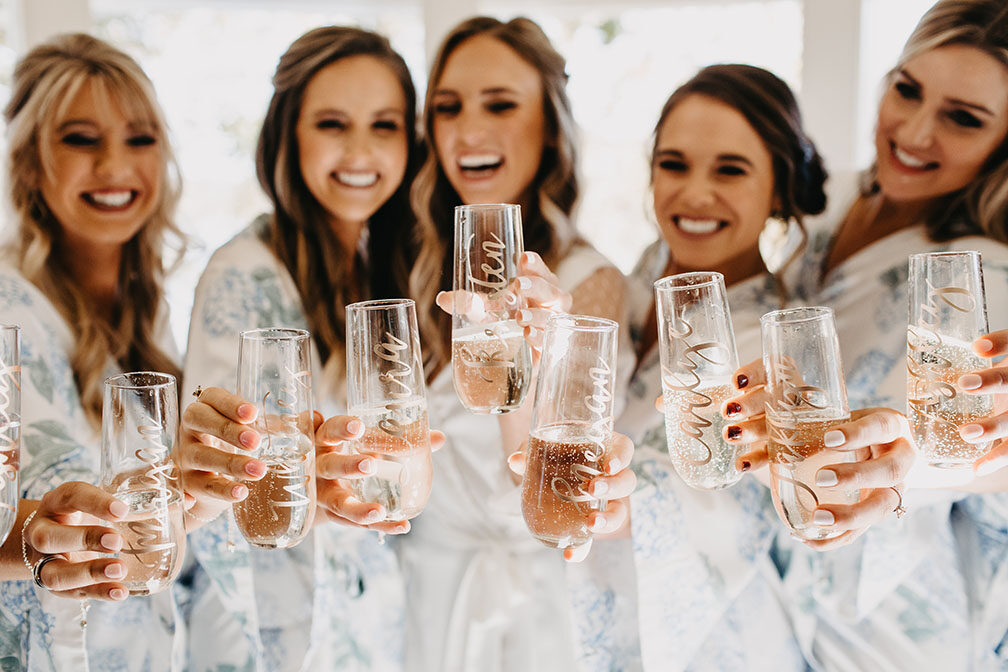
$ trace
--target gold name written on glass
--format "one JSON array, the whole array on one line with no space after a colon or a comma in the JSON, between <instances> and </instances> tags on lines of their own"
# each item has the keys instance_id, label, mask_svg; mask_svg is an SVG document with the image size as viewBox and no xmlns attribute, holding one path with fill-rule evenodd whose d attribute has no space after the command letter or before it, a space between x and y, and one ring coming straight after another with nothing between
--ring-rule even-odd
<instances>
[{"instance_id":1,"label":"gold name written on glass","mask_svg":"<svg viewBox=\"0 0 1008 672\"><path fill-rule=\"evenodd\" d=\"M126 527L135 535L133 544L127 541L121 552L134 556L141 565L150 569L168 571L171 558L162 552L174 548L177 543L168 540L170 536L170 523L168 511L171 493L169 483L177 480L174 465L169 458L169 450L163 439L163 428L149 419L136 428L143 444L134 453L135 457L147 467L138 481L155 493L147 505L150 509L151 517L126 523ZM158 552L153 561L146 561L142 556Z\"/></svg>"},{"instance_id":2,"label":"gold name written on glass","mask_svg":"<svg viewBox=\"0 0 1008 672\"><path fill-rule=\"evenodd\" d=\"M775 457L775 463L792 473L805 458L801 451L806 447L803 431L796 412L807 409L826 410L826 404L815 401L826 397L822 388L803 384L802 378L792 361L785 359L780 359L771 363L773 376L778 382L778 396L766 405L767 425L769 439L780 447L780 451ZM813 488L798 479L778 473L778 480L794 485L796 489L796 497L800 500L804 493L812 501L801 504L808 510L819 507L819 499Z\"/></svg>"},{"instance_id":3,"label":"gold name written on glass","mask_svg":"<svg viewBox=\"0 0 1008 672\"><path fill-rule=\"evenodd\" d=\"M508 348L504 338L492 329L483 329L483 334L489 340L480 342L483 347L473 349L466 345L460 348L460 356L464 365L477 370L477 374L486 382L493 382L487 376L483 369L505 368L506 369L515 368L515 363L505 358L508 354ZM485 346L497 346L491 350Z\"/></svg>"},{"instance_id":4,"label":"gold name written on glass","mask_svg":"<svg viewBox=\"0 0 1008 672\"><path fill-rule=\"evenodd\" d=\"M475 286L490 290L490 299L496 298L507 286L505 257L506 244L492 231L489 239L482 242L481 247L484 255L493 265L484 261L479 265L483 275L483 279L473 272L469 251L476 234L471 234L466 246L467 252L466 259L469 281Z\"/></svg>"},{"instance_id":5,"label":"gold name written on glass","mask_svg":"<svg viewBox=\"0 0 1008 672\"><path fill-rule=\"evenodd\" d=\"M667 388L673 391L688 393L688 399L678 405L679 429L702 447L702 457L696 460L681 449L677 450L681 459L694 466L702 466L708 464L713 458L713 451L704 438L704 430L712 426L712 422L698 415L697 410L711 407L713 403L711 397L697 390L702 381L697 371L703 361L722 368L728 364L730 356L729 348L714 342L707 342L691 345L688 340L694 333L693 326L681 318L676 318L669 327L669 334L680 353L672 364L674 370L663 368L663 379Z\"/></svg>"},{"instance_id":6,"label":"gold name written on glass","mask_svg":"<svg viewBox=\"0 0 1008 672\"><path fill-rule=\"evenodd\" d=\"M12 512L16 510L15 506L6 502L7 496L6 489L13 486L17 474L16 466L13 462L18 445L18 437L20 433L19 418L15 417L17 409L12 408L14 400L12 392L15 388L20 392L19 379L21 367L3 364L0 368L0 510L8 510Z\"/></svg>"},{"instance_id":7,"label":"gold name written on glass","mask_svg":"<svg viewBox=\"0 0 1008 672\"><path fill-rule=\"evenodd\" d=\"M290 509L309 506L311 500L307 493L310 477L302 467L307 458L304 454L296 453L283 455L282 461L271 462L268 468L273 477L281 483L280 491L286 493L284 499L270 499L269 502L273 507ZM296 436L303 431L298 425L304 419L293 412L303 404L298 403L310 394L311 374L306 370L297 371L285 366L286 376L278 394L277 405L283 412L279 415L280 427L289 436ZM268 390L262 399L261 408L267 443L267 453L273 454L273 434L270 430L266 410L266 402L270 394ZM278 519L276 512L271 511L274 520Z\"/></svg>"},{"instance_id":8,"label":"gold name written on glass","mask_svg":"<svg viewBox=\"0 0 1008 672\"><path fill-rule=\"evenodd\" d=\"M950 400L957 396L957 390L951 383L941 379L944 371L952 367L953 363L939 351L945 342L937 329L939 325L939 315L943 306L962 313L969 313L976 309L976 301L967 289L956 287L936 288L926 279L927 300L921 307L921 314L916 325L908 326L908 338L907 369L912 383L907 405L915 411L943 423L948 421L933 414L943 399ZM913 353L917 353L918 362Z\"/></svg>"},{"instance_id":9,"label":"gold name written on glass","mask_svg":"<svg viewBox=\"0 0 1008 672\"><path fill-rule=\"evenodd\" d=\"M389 364L389 368L378 375L379 380L389 385L387 396L393 400L384 405L388 415L379 421L378 426L381 430L394 437L402 437L406 426L411 422L403 411L411 405L406 400L414 395L414 367L406 358L409 343L385 331L385 341L374 345L374 354Z\"/></svg>"},{"instance_id":10,"label":"gold name written on glass","mask_svg":"<svg viewBox=\"0 0 1008 672\"><path fill-rule=\"evenodd\" d=\"M577 505L586 514L589 509L584 505L598 499L587 491L588 483L595 477L601 475L602 471L591 465L597 464L604 454L612 423L611 411L612 405L612 395L611 391L613 375L612 369L604 358L599 357L596 366L589 368L589 376L592 381L592 394L584 398L584 403L593 417L586 433L589 446L583 452L584 464L575 464L570 468L576 482L572 483L563 477L554 477L551 482L551 490L560 499Z\"/></svg>"}]
</instances>

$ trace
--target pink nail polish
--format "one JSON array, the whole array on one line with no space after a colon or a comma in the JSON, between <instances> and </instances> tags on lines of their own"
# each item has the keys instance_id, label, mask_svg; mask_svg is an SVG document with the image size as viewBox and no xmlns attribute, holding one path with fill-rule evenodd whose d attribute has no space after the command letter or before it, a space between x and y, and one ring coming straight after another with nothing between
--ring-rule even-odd
<instances>
[{"instance_id":1,"label":"pink nail polish","mask_svg":"<svg viewBox=\"0 0 1008 672\"><path fill-rule=\"evenodd\" d=\"M115 499L109 506L109 510L112 515L118 518L124 517L129 512L129 507L123 502Z\"/></svg>"},{"instance_id":2,"label":"pink nail polish","mask_svg":"<svg viewBox=\"0 0 1008 672\"><path fill-rule=\"evenodd\" d=\"M109 593L110 598L118 601L123 600L127 597L127 593L124 589L118 588L112 588Z\"/></svg>"},{"instance_id":3,"label":"pink nail polish","mask_svg":"<svg viewBox=\"0 0 1008 672\"><path fill-rule=\"evenodd\" d=\"M258 433L250 430L244 430L239 436L240 443L247 448L253 448L257 445L259 436Z\"/></svg>"},{"instance_id":4,"label":"pink nail polish","mask_svg":"<svg viewBox=\"0 0 1008 672\"><path fill-rule=\"evenodd\" d=\"M122 541L118 534L108 533L101 536L100 542L102 547L114 552L119 550L122 545Z\"/></svg>"},{"instance_id":5,"label":"pink nail polish","mask_svg":"<svg viewBox=\"0 0 1008 672\"><path fill-rule=\"evenodd\" d=\"M238 484L233 487L231 491L232 497L237 500L242 500L246 498L248 494L248 488L242 484Z\"/></svg>"},{"instance_id":6,"label":"pink nail polish","mask_svg":"<svg viewBox=\"0 0 1008 672\"><path fill-rule=\"evenodd\" d=\"M253 419L256 415L256 407L251 404L243 403L238 407L237 412L239 419L247 421Z\"/></svg>"},{"instance_id":7,"label":"pink nail polish","mask_svg":"<svg viewBox=\"0 0 1008 672\"><path fill-rule=\"evenodd\" d=\"M125 566L117 563L114 563L109 565L105 568L104 573L108 578L116 580L124 578L126 574Z\"/></svg>"}]
</instances>

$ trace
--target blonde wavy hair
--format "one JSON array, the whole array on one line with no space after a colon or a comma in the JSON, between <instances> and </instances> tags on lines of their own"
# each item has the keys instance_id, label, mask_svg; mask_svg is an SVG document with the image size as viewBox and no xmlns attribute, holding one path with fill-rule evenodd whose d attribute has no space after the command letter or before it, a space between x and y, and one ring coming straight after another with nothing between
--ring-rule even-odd
<instances>
[{"instance_id":1,"label":"blonde wavy hair","mask_svg":"<svg viewBox=\"0 0 1008 672\"><path fill-rule=\"evenodd\" d=\"M566 88L566 61L553 47L540 27L530 19L521 17L504 22L488 17L474 17L458 25L443 41L431 68L424 105L424 122L427 157L414 181L410 196L418 222L421 249L409 277L409 290L418 307L418 320L424 344L427 374L430 379L449 361L451 319L433 302L439 290L451 290L454 208L463 202L448 180L439 162L434 144L432 98L451 54L468 39L482 34L499 40L536 69L541 76L547 137L538 172L527 190L531 195L522 214L525 249L539 253L550 266L565 256L573 244L581 239L570 219L579 195L575 125Z\"/></svg>"},{"instance_id":2,"label":"blonde wavy hair","mask_svg":"<svg viewBox=\"0 0 1008 672\"><path fill-rule=\"evenodd\" d=\"M288 271L297 288L314 339L323 362L325 383L334 387L342 379L345 366L345 304L368 298L396 298L406 295L409 270L415 257L414 220L407 193L419 159L416 117L416 94L406 63L383 36L353 27L329 26L311 30L294 41L280 59L273 80L274 92L259 135L256 162L259 183L275 208L262 237ZM329 222L329 215L308 189L301 172L296 128L306 87L320 70L343 58L362 55L373 57L389 67L401 85L405 100L405 128L408 152L407 168L401 185L368 221L368 252L352 265Z\"/></svg>"},{"instance_id":3,"label":"blonde wavy hair","mask_svg":"<svg viewBox=\"0 0 1008 672\"><path fill-rule=\"evenodd\" d=\"M155 342L155 325L162 302L165 267L162 256L166 235L175 235L179 257L184 249L184 239L172 220L180 191L177 169L167 137L167 128L151 82L133 59L99 39L83 34L67 34L32 49L15 67L10 100L4 112L8 124L10 197L18 228L11 244L20 272L50 300L70 327L76 345L70 362L85 413L94 427L100 426L103 384L110 356L124 371L153 370L181 376L181 369ZM163 160L159 198L154 211L137 234L123 246L119 283L122 298L115 315L101 315L69 271L64 259L74 251L63 244L61 225L44 200L40 187L44 175L53 179L53 154L57 127L75 98L85 86L91 86L97 97L108 105L118 105L127 117L149 121Z\"/></svg>"},{"instance_id":4,"label":"blonde wavy hair","mask_svg":"<svg viewBox=\"0 0 1008 672\"><path fill-rule=\"evenodd\" d=\"M907 41L896 66L889 74L889 80L910 60L922 53L944 46L959 45L975 48L994 58L1008 71L1008 3L1003 0L939 0L922 18ZM987 158L977 177L963 189L937 199L928 216L926 223L928 234L934 241L944 241L968 235L983 235L1008 243L1008 136ZM874 166L865 174L864 195L878 191Z\"/></svg>"}]
</instances>

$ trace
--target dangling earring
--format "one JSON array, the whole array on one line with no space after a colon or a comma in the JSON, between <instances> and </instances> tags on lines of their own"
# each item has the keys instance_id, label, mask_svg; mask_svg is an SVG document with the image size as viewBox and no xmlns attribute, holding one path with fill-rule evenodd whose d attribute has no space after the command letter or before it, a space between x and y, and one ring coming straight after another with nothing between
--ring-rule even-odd
<instances>
[{"instance_id":1,"label":"dangling earring","mask_svg":"<svg viewBox=\"0 0 1008 672\"><path fill-rule=\"evenodd\" d=\"M760 254L768 271L772 274L777 274L791 259L803 242L804 236L798 223L792 218L785 218L779 213L773 213L766 221L758 239L758 246Z\"/></svg>"}]
</instances>

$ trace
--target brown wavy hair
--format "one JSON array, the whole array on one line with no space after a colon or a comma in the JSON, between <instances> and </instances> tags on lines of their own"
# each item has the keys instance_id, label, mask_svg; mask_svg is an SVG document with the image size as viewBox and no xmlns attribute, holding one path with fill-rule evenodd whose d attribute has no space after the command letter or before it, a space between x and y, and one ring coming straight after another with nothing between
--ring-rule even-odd
<instances>
[{"instance_id":1,"label":"brown wavy hair","mask_svg":"<svg viewBox=\"0 0 1008 672\"><path fill-rule=\"evenodd\" d=\"M449 361L451 320L433 301L439 290L451 290L454 208L463 203L443 172L433 144L432 94L441 78L449 57L466 40L481 34L499 40L536 69L541 76L547 137L537 174L527 190L534 195L523 212L523 229L525 249L536 252L551 266L561 259L580 238L571 219L579 194L575 124L566 90L566 61L553 47L540 27L528 18L520 17L504 22L488 17L475 17L462 22L443 40L431 69L424 105L424 120L427 157L413 184L411 200L417 218L421 244L418 258L409 277L410 296L416 300L421 333L424 339L427 376L431 379Z\"/></svg>"},{"instance_id":2,"label":"brown wavy hair","mask_svg":"<svg viewBox=\"0 0 1008 672\"><path fill-rule=\"evenodd\" d=\"M342 379L345 366L345 304L368 298L391 298L407 296L409 270L415 257L414 219L408 198L409 186L419 161L415 88L404 60L381 35L351 27L330 26L313 29L295 40L281 57L273 78L274 92L262 126L255 157L259 183L275 207L265 237L270 248L287 269L296 286L324 367L326 379L332 386ZM330 224L328 214L311 193L301 174L296 128L305 90L317 72L342 58L364 55L374 57L389 67L401 85L406 103L405 129L408 143L408 166L401 185L370 219L367 260L360 255L352 265ZM357 273L349 272L355 264Z\"/></svg>"},{"instance_id":3,"label":"brown wavy hair","mask_svg":"<svg viewBox=\"0 0 1008 672\"><path fill-rule=\"evenodd\" d=\"M908 39L896 66L889 74L887 81L891 80L905 63L921 53L944 46L959 45L975 48L992 57L1008 71L1008 3L1003 0L939 0L924 15ZM931 239L939 242L969 235L983 235L1008 243L1008 136L987 158L976 178L962 190L937 198L927 217L926 228ZM875 179L875 165L865 173L863 193L867 195L879 192Z\"/></svg>"},{"instance_id":4,"label":"brown wavy hair","mask_svg":"<svg viewBox=\"0 0 1008 672\"><path fill-rule=\"evenodd\" d=\"M13 246L20 272L52 302L71 330L76 345L70 363L86 416L95 428L100 425L104 378L109 356L125 371L152 370L181 376L177 363L155 343L155 329L162 303L165 268L162 255L167 234L175 236L180 257L185 242L173 219L180 192L179 174L167 136L167 127L150 80L132 58L105 42L85 34L64 34L32 49L14 68L11 98L5 110L9 140L9 192L18 227ZM40 188L43 175L50 174L56 126L80 90L91 85L98 96L119 104L128 117L142 119L150 124L162 156L160 195L154 211L137 234L123 246L119 282L121 301L114 315L101 315L69 271L64 259L75 252L63 243L61 227L42 196Z\"/></svg>"}]
</instances>

